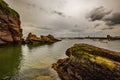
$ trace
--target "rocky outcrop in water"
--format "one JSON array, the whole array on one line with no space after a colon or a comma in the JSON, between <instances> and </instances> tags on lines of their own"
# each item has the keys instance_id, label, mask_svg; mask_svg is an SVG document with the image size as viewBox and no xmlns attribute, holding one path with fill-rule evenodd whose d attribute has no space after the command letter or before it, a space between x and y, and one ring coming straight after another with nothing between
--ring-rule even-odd
<instances>
[{"instance_id":1,"label":"rocky outcrop in water","mask_svg":"<svg viewBox=\"0 0 120 80\"><path fill-rule=\"evenodd\" d=\"M93 46L86 44L75 44L74 46L70 48L66 51L66 56L67 54L68 58L58 60L58 62L53 64L53 66L52 66L57 72L59 76L62 80L120 80L120 53L111 51L104 49Z\"/></svg>"},{"instance_id":2,"label":"rocky outcrop in water","mask_svg":"<svg viewBox=\"0 0 120 80\"><path fill-rule=\"evenodd\" d=\"M26 37L26 41L24 41L28 44L39 44L40 42L40 38L35 35L36 34L29 33L27 39Z\"/></svg>"},{"instance_id":3,"label":"rocky outcrop in water","mask_svg":"<svg viewBox=\"0 0 120 80\"><path fill-rule=\"evenodd\" d=\"M26 41L27 44L40 44L53 43L59 41L61 40L59 40L54 38L54 36L50 35L38 37L34 34L30 33L29 33L27 38Z\"/></svg>"},{"instance_id":4,"label":"rocky outcrop in water","mask_svg":"<svg viewBox=\"0 0 120 80\"><path fill-rule=\"evenodd\" d=\"M20 41L21 43L22 31L20 24L20 17L18 13L14 10L9 7L8 4L7 4L2 0L0 0L0 45L13 44L18 44Z\"/></svg>"}]
</instances>

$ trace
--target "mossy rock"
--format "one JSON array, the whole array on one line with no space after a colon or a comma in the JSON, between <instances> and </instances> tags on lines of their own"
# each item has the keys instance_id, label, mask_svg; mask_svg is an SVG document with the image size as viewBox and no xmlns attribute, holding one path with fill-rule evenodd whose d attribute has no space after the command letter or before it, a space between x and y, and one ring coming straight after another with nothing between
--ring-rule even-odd
<instances>
[{"instance_id":1,"label":"mossy rock","mask_svg":"<svg viewBox=\"0 0 120 80\"><path fill-rule=\"evenodd\" d=\"M120 80L120 63L118 59L116 61L115 57L117 56L118 58L120 53L108 50L96 47L91 45L85 44L76 44L70 48L66 51L66 53L68 56L68 58L58 60L58 62L54 64L53 65L54 71L55 69L62 80ZM107 55L102 55L105 54ZM105 56L108 55L110 56ZM92 53L93 52L95 53Z\"/></svg>"},{"instance_id":2,"label":"mossy rock","mask_svg":"<svg viewBox=\"0 0 120 80\"><path fill-rule=\"evenodd\" d=\"M50 76L39 76L33 79L34 80L52 80Z\"/></svg>"},{"instance_id":3,"label":"mossy rock","mask_svg":"<svg viewBox=\"0 0 120 80\"><path fill-rule=\"evenodd\" d=\"M80 55L81 57L81 54L89 53L90 56L90 54L93 55L99 56L103 57L114 60L120 62L120 53L118 52L116 52L108 50L101 48L96 47L91 45L85 44L75 44L75 45L66 51L66 53L68 56L72 55L78 57Z\"/></svg>"}]
</instances>

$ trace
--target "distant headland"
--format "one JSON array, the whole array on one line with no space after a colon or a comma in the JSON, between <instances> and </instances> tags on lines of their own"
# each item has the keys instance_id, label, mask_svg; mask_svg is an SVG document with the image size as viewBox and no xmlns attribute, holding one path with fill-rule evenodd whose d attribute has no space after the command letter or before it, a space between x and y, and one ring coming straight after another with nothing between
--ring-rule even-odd
<instances>
[{"instance_id":1,"label":"distant headland","mask_svg":"<svg viewBox=\"0 0 120 80\"><path fill-rule=\"evenodd\" d=\"M120 36L114 36L108 35L105 37L89 37L91 36L85 37L60 37L60 39L101 39L114 40L120 40Z\"/></svg>"}]
</instances>

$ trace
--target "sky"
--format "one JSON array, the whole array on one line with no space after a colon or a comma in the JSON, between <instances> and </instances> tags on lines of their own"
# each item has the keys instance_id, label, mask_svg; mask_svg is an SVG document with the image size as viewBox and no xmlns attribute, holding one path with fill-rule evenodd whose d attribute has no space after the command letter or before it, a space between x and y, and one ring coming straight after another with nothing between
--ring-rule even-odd
<instances>
[{"instance_id":1,"label":"sky","mask_svg":"<svg viewBox=\"0 0 120 80\"><path fill-rule=\"evenodd\" d=\"M37 35L37 36L51 34L55 36L56 37L77 37L82 36L80 37L89 36L104 36L109 35L116 36L120 36L120 0L5 0L9 5L10 7L14 9L20 14L21 20L21 25L23 30L23 34L25 38L27 36L29 32L31 32Z\"/></svg>"}]
</instances>

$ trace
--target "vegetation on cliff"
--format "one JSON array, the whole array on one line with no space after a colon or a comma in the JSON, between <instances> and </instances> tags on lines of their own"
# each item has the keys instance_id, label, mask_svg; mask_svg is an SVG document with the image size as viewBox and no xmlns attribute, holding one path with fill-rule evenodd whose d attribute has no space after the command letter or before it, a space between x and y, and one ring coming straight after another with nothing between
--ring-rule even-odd
<instances>
[{"instance_id":1,"label":"vegetation on cliff","mask_svg":"<svg viewBox=\"0 0 120 80\"><path fill-rule=\"evenodd\" d=\"M2 0L0 0L0 14L4 14L9 15L14 18L19 18L19 14L14 10L9 7L7 3L6 3Z\"/></svg>"}]
</instances>

